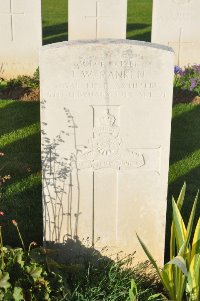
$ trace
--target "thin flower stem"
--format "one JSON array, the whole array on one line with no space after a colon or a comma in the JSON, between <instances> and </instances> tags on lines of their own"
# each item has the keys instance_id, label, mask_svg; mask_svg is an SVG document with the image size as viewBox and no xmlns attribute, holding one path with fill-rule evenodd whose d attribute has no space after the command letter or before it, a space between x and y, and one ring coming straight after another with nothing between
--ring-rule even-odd
<instances>
[{"instance_id":1,"label":"thin flower stem","mask_svg":"<svg viewBox=\"0 0 200 301\"><path fill-rule=\"evenodd\" d=\"M24 251L25 251L25 246L21 235L20 231L18 227L18 224L16 224L16 227L21 241Z\"/></svg>"},{"instance_id":2,"label":"thin flower stem","mask_svg":"<svg viewBox=\"0 0 200 301\"><path fill-rule=\"evenodd\" d=\"M30 253L31 249L32 246L36 246L37 244L37 243L33 241L34 242L31 242L29 246L28 253Z\"/></svg>"}]
</instances>

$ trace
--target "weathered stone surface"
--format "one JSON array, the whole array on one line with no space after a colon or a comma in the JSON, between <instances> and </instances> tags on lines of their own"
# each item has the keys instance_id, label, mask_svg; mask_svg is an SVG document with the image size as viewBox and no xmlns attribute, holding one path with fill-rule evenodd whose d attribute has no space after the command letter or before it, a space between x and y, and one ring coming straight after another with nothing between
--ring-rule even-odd
<instances>
[{"instance_id":1,"label":"weathered stone surface","mask_svg":"<svg viewBox=\"0 0 200 301\"><path fill-rule=\"evenodd\" d=\"M0 77L7 78L12 78L21 75L32 75L38 66L39 56L38 50L42 43L42 35L41 12L41 0L0 0Z\"/></svg>"},{"instance_id":2,"label":"weathered stone surface","mask_svg":"<svg viewBox=\"0 0 200 301\"><path fill-rule=\"evenodd\" d=\"M69 40L76 40L99 39L105 39L109 38L116 39L126 39L127 8L127 0L86 0L84 1L80 0L69 0L68 24L69 24L68 28Z\"/></svg>"},{"instance_id":3,"label":"weathered stone surface","mask_svg":"<svg viewBox=\"0 0 200 301\"><path fill-rule=\"evenodd\" d=\"M200 24L199 12L200 10L200 2L197 0L154 0L153 5L152 37L152 42L170 46L174 49L176 56L176 64L180 66L186 66L189 64L200 64L200 30L199 32Z\"/></svg>"},{"instance_id":4,"label":"weathered stone surface","mask_svg":"<svg viewBox=\"0 0 200 301\"><path fill-rule=\"evenodd\" d=\"M174 55L170 48L135 41L111 40L99 42L80 42L60 43L43 47L40 60L41 88L41 97L43 101L41 105L43 168L44 236L46 241L52 241L61 242L69 238L77 238L95 244L96 248L100 249L105 246L109 247L108 254L122 250L127 253L137 251L137 259L142 261L145 257L136 239L136 231L149 247L160 264L163 260L164 246L166 203L169 157L173 75L173 61Z\"/></svg>"}]
</instances>

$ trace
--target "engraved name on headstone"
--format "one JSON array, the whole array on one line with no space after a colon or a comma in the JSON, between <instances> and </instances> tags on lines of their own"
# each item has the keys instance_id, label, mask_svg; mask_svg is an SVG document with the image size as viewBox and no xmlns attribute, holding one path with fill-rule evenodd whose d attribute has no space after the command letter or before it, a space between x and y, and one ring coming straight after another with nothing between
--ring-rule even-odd
<instances>
[{"instance_id":1,"label":"engraved name on headstone","mask_svg":"<svg viewBox=\"0 0 200 301\"><path fill-rule=\"evenodd\" d=\"M69 26L68 27L69 40L75 40L104 39L108 38L119 39L125 39L126 37L127 6L127 0L120 0L116 1L112 0L88 0L84 1L78 0L69 0L68 19Z\"/></svg>"},{"instance_id":2,"label":"engraved name on headstone","mask_svg":"<svg viewBox=\"0 0 200 301\"><path fill-rule=\"evenodd\" d=\"M32 1L30 0L0 0L0 77L5 78L12 78L21 75L33 75L33 74L38 66L39 58L39 48L42 44L41 10L41 0L36 0Z\"/></svg>"},{"instance_id":3,"label":"engraved name on headstone","mask_svg":"<svg viewBox=\"0 0 200 301\"><path fill-rule=\"evenodd\" d=\"M97 42L69 42L46 46L42 48L40 63L41 85L41 111L42 133L44 230L44 241L62 242L69 239L89 240L98 250L107 245L109 254L123 250L126 253L137 251L138 260L144 259L143 253L137 241L135 233L137 232L149 246L160 264L163 260L167 187L169 158L173 71L173 52L170 48L163 46L153 46L149 43L117 40ZM155 233L151 237L148 233Z\"/></svg>"},{"instance_id":4,"label":"engraved name on headstone","mask_svg":"<svg viewBox=\"0 0 200 301\"><path fill-rule=\"evenodd\" d=\"M200 46L200 31L199 33L200 21L199 16L200 2L197 0L154 0L153 5L152 37L152 42L170 46L174 49L176 56L176 64L180 66L186 66L189 64L198 64L200 60L200 54L199 50Z\"/></svg>"}]
</instances>

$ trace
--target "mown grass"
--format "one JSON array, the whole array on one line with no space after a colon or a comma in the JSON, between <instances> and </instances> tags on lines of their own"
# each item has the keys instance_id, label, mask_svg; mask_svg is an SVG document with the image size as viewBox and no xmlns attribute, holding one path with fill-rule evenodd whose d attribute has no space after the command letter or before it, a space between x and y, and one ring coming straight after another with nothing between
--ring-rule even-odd
<instances>
[{"instance_id":1,"label":"mown grass","mask_svg":"<svg viewBox=\"0 0 200 301\"><path fill-rule=\"evenodd\" d=\"M41 190L41 174L40 151L40 122L39 103L2 100L0 102L0 152L5 153L5 156L0 158L0 175L10 175L11 179L3 186L0 206L1 210L5 212L5 216L3 220L6 230L3 231L5 242L12 245L19 245L18 236L13 232L15 229L9 225L12 219L17 220L21 229L23 235L27 244L33 240L42 243L42 213Z\"/></svg>"},{"instance_id":2,"label":"mown grass","mask_svg":"<svg viewBox=\"0 0 200 301\"><path fill-rule=\"evenodd\" d=\"M68 25L67 21L68 17L68 1L66 0L43 0L42 3L43 25L43 44L47 44L64 41L68 39L67 31L68 29Z\"/></svg>"},{"instance_id":3,"label":"mown grass","mask_svg":"<svg viewBox=\"0 0 200 301\"><path fill-rule=\"evenodd\" d=\"M179 104L173 107L173 113L171 137L171 146L170 163L169 178L168 201L167 219L166 242L166 257L169 252L169 241L171 217L171 203L172 195L177 198L183 183L186 182L187 186L187 191L185 201L183 208L183 215L186 220L188 220L189 216L195 196L200 188L200 125L199 121L200 115L200 105L190 104ZM197 211L198 217L200 210L200 201L199 199Z\"/></svg>"},{"instance_id":4,"label":"mown grass","mask_svg":"<svg viewBox=\"0 0 200 301\"><path fill-rule=\"evenodd\" d=\"M137 40L146 41L150 42L151 38L151 32L152 12L152 0L129 0L128 3L128 15L127 34L127 38Z\"/></svg>"},{"instance_id":5,"label":"mown grass","mask_svg":"<svg viewBox=\"0 0 200 301\"><path fill-rule=\"evenodd\" d=\"M68 5L67 0L43 0L43 43L46 44L58 42L67 41L68 37L68 32L67 34L68 26ZM133 39L137 40L150 41L151 34L151 30L152 0L128 0L128 14L127 37L129 39Z\"/></svg>"}]
</instances>

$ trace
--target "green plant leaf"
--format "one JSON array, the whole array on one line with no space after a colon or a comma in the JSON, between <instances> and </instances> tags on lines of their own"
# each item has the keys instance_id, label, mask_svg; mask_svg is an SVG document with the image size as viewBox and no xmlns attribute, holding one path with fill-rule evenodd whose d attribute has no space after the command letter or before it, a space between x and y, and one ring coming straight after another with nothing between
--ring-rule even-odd
<instances>
[{"instance_id":1,"label":"green plant leaf","mask_svg":"<svg viewBox=\"0 0 200 301\"><path fill-rule=\"evenodd\" d=\"M165 264L165 265L161 273L162 277L162 281L166 290L167 291L169 295L172 300L175 299L175 294L176 296L175 289L174 278L173 274L173 270L171 265Z\"/></svg>"},{"instance_id":2,"label":"green plant leaf","mask_svg":"<svg viewBox=\"0 0 200 301\"><path fill-rule=\"evenodd\" d=\"M195 198L195 199L192 209L189 220L187 228L187 234L186 241L185 250L186 250L189 244L192 231L193 227L194 220L196 209L199 193L200 192L198 192Z\"/></svg>"},{"instance_id":3,"label":"green plant leaf","mask_svg":"<svg viewBox=\"0 0 200 301\"><path fill-rule=\"evenodd\" d=\"M174 224L172 220L171 230L170 243L170 259L172 259L176 256L175 251L176 251L175 242L175 233ZM180 192L177 202L177 206L179 210L180 211L181 211L185 196L186 188L186 184L185 182ZM175 202L174 198L172 196L172 202Z\"/></svg>"},{"instance_id":4,"label":"green plant leaf","mask_svg":"<svg viewBox=\"0 0 200 301\"><path fill-rule=\"evenodd\" d=\"M0 293L0 297L1 299L0 300L6 301L4 300L9 301L13 301L13 295L11 291L9 290L5 293L4 291L3 298Z\"/></svg>"},{"instance_id":5,"label":"green plant leaf","mask_svg":"<svg viewBox=\"0 0 200 301\"><path fill-rule=\"evenodd\" d=\"M192 257L191 259L195 256L193 255L200 254L200 218L199 218L196 226L194 235L192 245L191 257Z\"/></svg>"},{"instance_id":6,"label":"green plant leaf","mask_svg":"<svg viewBox=\"0 0 200 301\"><path fill-rule=\"evenodd\" d=\"M144 251L152 264L156 270L158 274L162 281L161 271L160 273L160 271L157 264L156 263L156 262L151 254L148 250L146 246L140 238L136 232L136 234L138 239Z\"/></svg>"},{"instance_id":7,"label":"green plant leaf","mask_svg":"<svg viewBox=\"0 0 200 301\"><path fill-rule=\"evenodd\" d=\"M158 293L156 294L155 294L151 296L147 299L147 301L151 301L155 300L159 301L157 300L164 301L169 301L163 294L159 293Z\"/></svg>"},{"instance_id":8,"label":"green plant leaf","mask_svg":"<svg viewBox=\"0 0 200 301\"><path fill-rule=\"evenodd\" d=\"M170 265L176 265L182 272L187 278L188 274L186 263L183 257L179 256L176 256L176 257L172 259L172 260L167 263L168 265L172 264Z\"/></svg>"},{"instance_id":9,"label":"green plant leaf","mask_svg":"<svg viewBox=\"0 0 200 301\"><path fill-rule=\"evenodd\" d=\"M199 285L200 281L200 254L195 254L195 255L192 260L192 264L191 263L188 276L187 287L187 292L190 297L190 300L193 301L193 300L195 301L200 299L200 289ZM195 265L193 265L194 261L195 263Z\"/></svg>"},{"instance_id":10,"label":"green plant leaf","mask_svg":"<svg viewBox=\"0 0 200 301\"><path fill-rule=\"evenodd\" d=\"M173 216L173 222L174 228L177 244L178 249L180 249L183 245L185 241L186 235L186 228L183 220L177 205L175 201L173 200L172 199Z\"/></svg>"},{"instance_id":11,"label":"green plant leaf","mask_svg":"<svg viewBox=\"0 0 200 301\"><path fill-rule=\"evenodd\" d=\"M14 249L14 258L15 262L17 262L22 268L24 265L23 254L24 254L23 250L20 248L16 248L18 249Z\"/></svg>"},{"instance_id":12,"label":"green plant leaf","mask_svg":"<svg viewBox=\"0 0 200 301\"><path fill-rule=\"evenodd\" d=\"M27 266L26 269L27 271L35 281L36 280L41 276L42 271L42 267L38 266L36 265L38 264L32 264L31 266Z\"/></svg>"},{"instance_id":13,"label":"green plant leaf","mask_svg":"<svg viewBox=\"0 0 200 301\"><path fill-rule=\"evenodd\" d=\"M14 300L17 301L23 301L24 299L23 295L23 291L22 288L18 287L15 287L14 289L13 296Z\"/></svg>"},{"instance_id":14,"label":"green plant leaf","mask_svg":"<svg viewBox=\"0 0 200 301\"><path fill-rule=\"evenodd\" d=\"M137 296L138 292L137 291L137 287L135 282L133 278L131 281L131 288L129 290L129 295L130 301L135 301L137 300Z\"/></svg>"},{"instance_id":15,"label":"green plant leaf","mask_svg":"<svg viewBox=\"0 0 200 301\"><path fill-rule=\"evenodd\" d=\"M175 258L175 249L176 251L175 244L175 237L174 224L172 220L171 230L170 243L170 258L171 260L174 256ZM172 200L173 200L175 201L173 197Z\"/></svg>"},{"instance_id":16,"label":"green plant leaf","mask_svg":"<svg viewBox=\"0 0 200 301\"><path fill-rule=\"evenodd\" d=\"M177 206L179 210L180 211L181 211L185 196L186 188L186 183L184 182L183 186L180 192L177 202Z\"/></svg>"},{"instance_id":17,"label":"green plant leaf","mask_svg":"<svg viewBox=\"0 0 200 301\"><path fill-rule=\"evenodd\" d=\"M8 280L10 279L9 275L10 274L6 272L2 272L0 269L0 288L4 288L6 291L11 285Z\"/></svg>"}]
</instances>

